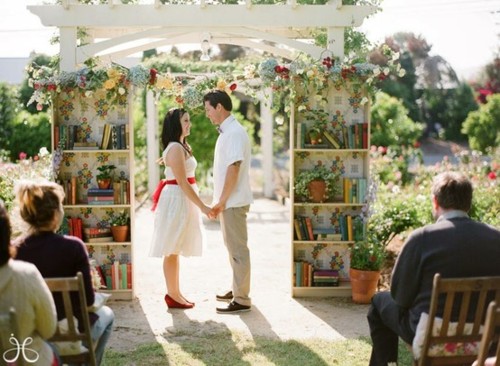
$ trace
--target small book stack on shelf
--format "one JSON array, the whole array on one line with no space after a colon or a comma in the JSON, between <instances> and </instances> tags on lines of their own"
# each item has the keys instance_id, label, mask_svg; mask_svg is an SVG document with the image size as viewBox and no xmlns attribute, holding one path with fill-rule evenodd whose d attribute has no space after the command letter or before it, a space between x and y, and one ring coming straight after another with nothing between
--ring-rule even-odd
<instances>
[{"instance_id":1,"label":"small book stack on shelf","mask_svg":"<svg viewBox=\"0 0 500 366\"><path fill-rule=\"evenodd\" d=\"M83 229L83 231L85 242L89 243L108 242L112 242L113 238L111 233L111 229L108 227L87 227Z\"/></svg>"},{"instance_id":2,"label":"small book stack on shelf","mask_svg":"<svg viewBox=\"0 0 500 366\"><path fill-rule=\"evenodd\" d=\"M318 287L339 287L339 275L338 271L334 270L323 269L313 270L313 286Z\"/></svg>"},{"instance_id":3,"label":"small book stack on shelf","mask_svg":"<svg viewBox=\"0 0 500 366\"><path fill-rule=\"evenodd\" d=\"M113 290L124 290L132 288L132 265L130 262L124 263L120 263L117 259L113 263L109 264L96 265L96 269L101 279L102 289Z\"/></svg>"},{"instance_id":4,"label":"small book stack on shelf","mask_svg":"<svg viewBox=\"0 0 500 366\"><path fill-rule=\"evenodd\" d=\"M87 192L87 203L90 205L111 205L115 203L114 196L114 189L108 189L90 188Z\"/></svg>"}]
</instances>

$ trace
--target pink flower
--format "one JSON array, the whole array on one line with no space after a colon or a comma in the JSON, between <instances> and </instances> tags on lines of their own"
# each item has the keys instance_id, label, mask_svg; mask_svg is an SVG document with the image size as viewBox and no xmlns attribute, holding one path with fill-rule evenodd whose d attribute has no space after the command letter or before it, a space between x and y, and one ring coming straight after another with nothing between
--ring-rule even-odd
<instances>
[{"instance_id":1,"label":"pink flower","mask_svg":"<svg viewBox=\"0 0 500 366\"><path fill-rule=\"evenodd\" d=\"M495 172L494 171L490 171L487 176L489 176L487 177L491 180L495 180L497 177Z\"/></svg>"},{"instance_id":2,"label":"pink flower","mask_svg":"<svg viewBox=\"0 0 500 366\"><path fill-rule=\"evenodd\" d=\"M43 109L43 105L41 103L37 103L36 107L37 111L42 111Z\"/></svg>"},{"instance_id":3,"label":"pink flower","mask_svg":"<svg viewBox=\"0 0 500 366\"><path fill-rule=\"evenodd\" d=\"M27 154L24 152L20 152L19 155L19 159L21 160L25 160L27 158Z\"/></svg>"},{"instance_id":4,"label":"pink flower","mask_svg":"<svg viewBox=\"0 0 500 366\"><path fill-rule=\"evenodd\" d=\"M39 160L39 156L37 155L36 154L33 158L34 161L38 161Z\"/></svg>"}]
</instances>

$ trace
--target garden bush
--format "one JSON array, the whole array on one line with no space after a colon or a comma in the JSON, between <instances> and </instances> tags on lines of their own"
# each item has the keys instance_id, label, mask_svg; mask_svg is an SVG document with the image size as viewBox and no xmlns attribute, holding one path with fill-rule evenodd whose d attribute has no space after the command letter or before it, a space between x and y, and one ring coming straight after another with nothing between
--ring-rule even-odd
<instances>
[{"instance_id":1,"label":"garden bush","mask_svg":"<svg viewBox=\"0 0 500 366\"><path fill-rule=\"evenodd\" d=\"M487 98L487 103L480 106L479 110L469 113L469 114L463 125L462 132L468 136L469 144L471 148L482 152L486 152L488 147L494 148L500 146L500 94L493 94Z\"/></svg>"},{"instance_id":2,"label":"garden bush","mask_svg":"<svg viewBox=\"0 0 500 366\"><path fill-rule=\"evenodd\" d=\"M408 117L408 111L399 100L381 92L376 94L375 102L372 107L371 112L371 145L390 147L388 146L413 146L423 134L424 125L415 122Z\"/></svg>"}]
</instances>

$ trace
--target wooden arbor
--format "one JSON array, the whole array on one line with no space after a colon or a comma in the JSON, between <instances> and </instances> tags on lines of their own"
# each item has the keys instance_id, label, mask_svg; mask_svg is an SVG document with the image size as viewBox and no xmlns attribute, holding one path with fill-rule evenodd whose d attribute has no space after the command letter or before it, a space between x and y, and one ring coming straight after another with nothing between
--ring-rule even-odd
<instances>
[{"instance_id":1,"label":"wooden arbor","mask_svg":"<svg viewBox=\"0 0 500 366\"><path fill-rule=\"evenodd\" d=\"M305 53L317 59L327 56L324 49L312 44L312 32L319 28L326 28L328 33L327 49L331 56L344 58L344 27L360 27L364 18L378 10L373 6L359 6L343 5L341 0L332 0L326 5L300 5L291 0L285 5L255 5L249 0L237 5L225 5L207 2L203 0L191 5L179 4L161 4L159 0L153 0L148 4L123 4L113 0L108 0L107 4L95 5L82 4L75 0L63 0L57 5L38 5L28 6L29 10L40 18L43 25L58 27L60 32L60 71L73 71L87 59L98 56L111 62L135 53L164 46L190 43L233 44L260 50L292 60L297 52ZM273 157L272 146L272 113L264 109L261 113L263 131L267 137L262 144L264 167L264 196L272 196ZM148 138L148 160L153 161L157 150L158 139L150 143ZM84 28L88 37L83 45L78 44L77 28ZM153 184L151 192L158 177L158 169L150 165L150 180ZM148 136L156 131L154 121L148 120Z\"/></svg>"}]
</instances>

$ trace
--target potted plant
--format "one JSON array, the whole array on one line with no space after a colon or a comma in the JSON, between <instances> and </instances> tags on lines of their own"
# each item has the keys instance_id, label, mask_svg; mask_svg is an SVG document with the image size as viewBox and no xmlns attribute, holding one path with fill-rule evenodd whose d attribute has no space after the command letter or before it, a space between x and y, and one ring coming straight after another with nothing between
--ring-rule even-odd
<instances>
[{"instance_id":1,"label":"potted plant","mask_svg":"<svg viewBox=\"0 0 500 366\"><path fill-rule=\"evenodd\" d=\"M374 234L369 234L367 238L363 240L356 241L350 249L350 273L352 292L352 298L355 303L368 304L376 291L381 271L386 255L386 251L384 245L378 240Z\"/></svg>"},{"instance_id":2,"label":"potted plant","mask_svg":"<svg viewBox=\"0 0 500 366\"><path fill-rule=\"evenodd\" d=\"M116 167L116 166L111 164L109 165L103 165L97 168L97 169L100 173L96 175L96 177L97 183L100 189L107 189L110 187L112 180L113 176L113 172Z\"/></svg>"},{"instance_id":3,"label":"potted plant","mask_svg":"<svg viewBox=\"0 0 500 366\"><path fill-rule=\"evenodd\" d=\"M334 172L322 165L317 165L313 169L300 172L295 178L294 185L295 194L313 202L323 202L327 200L333 199L338 192L339 188L337 183L340 175L339 173Z\"/></svg>"},{"instance_id":4,"label":"potted plant","mask_svg":"<svg viewBox=\"0 0 500 366\"><path fill-rule=\"evenodd\" d=\"M305 119L313 122L311 126L308 131L309 135L310 143L313 145L322 144L323 134L327 127L330 118L329 113L322 109L311 109L303 112Z\"/></svg>"},{"instance_id":5,"label":"potted plant","mask_svg":"<svg viewBox=\"0 0 500 366\"><path fill-rule=\"evenodd\" d=\"M114 242L123 242L127 240L129 232L129 228L130 218L128 212L124 210L116 214L111 215L109 222L111 229L112 234Z\"/></svg>"}]
</instances>

